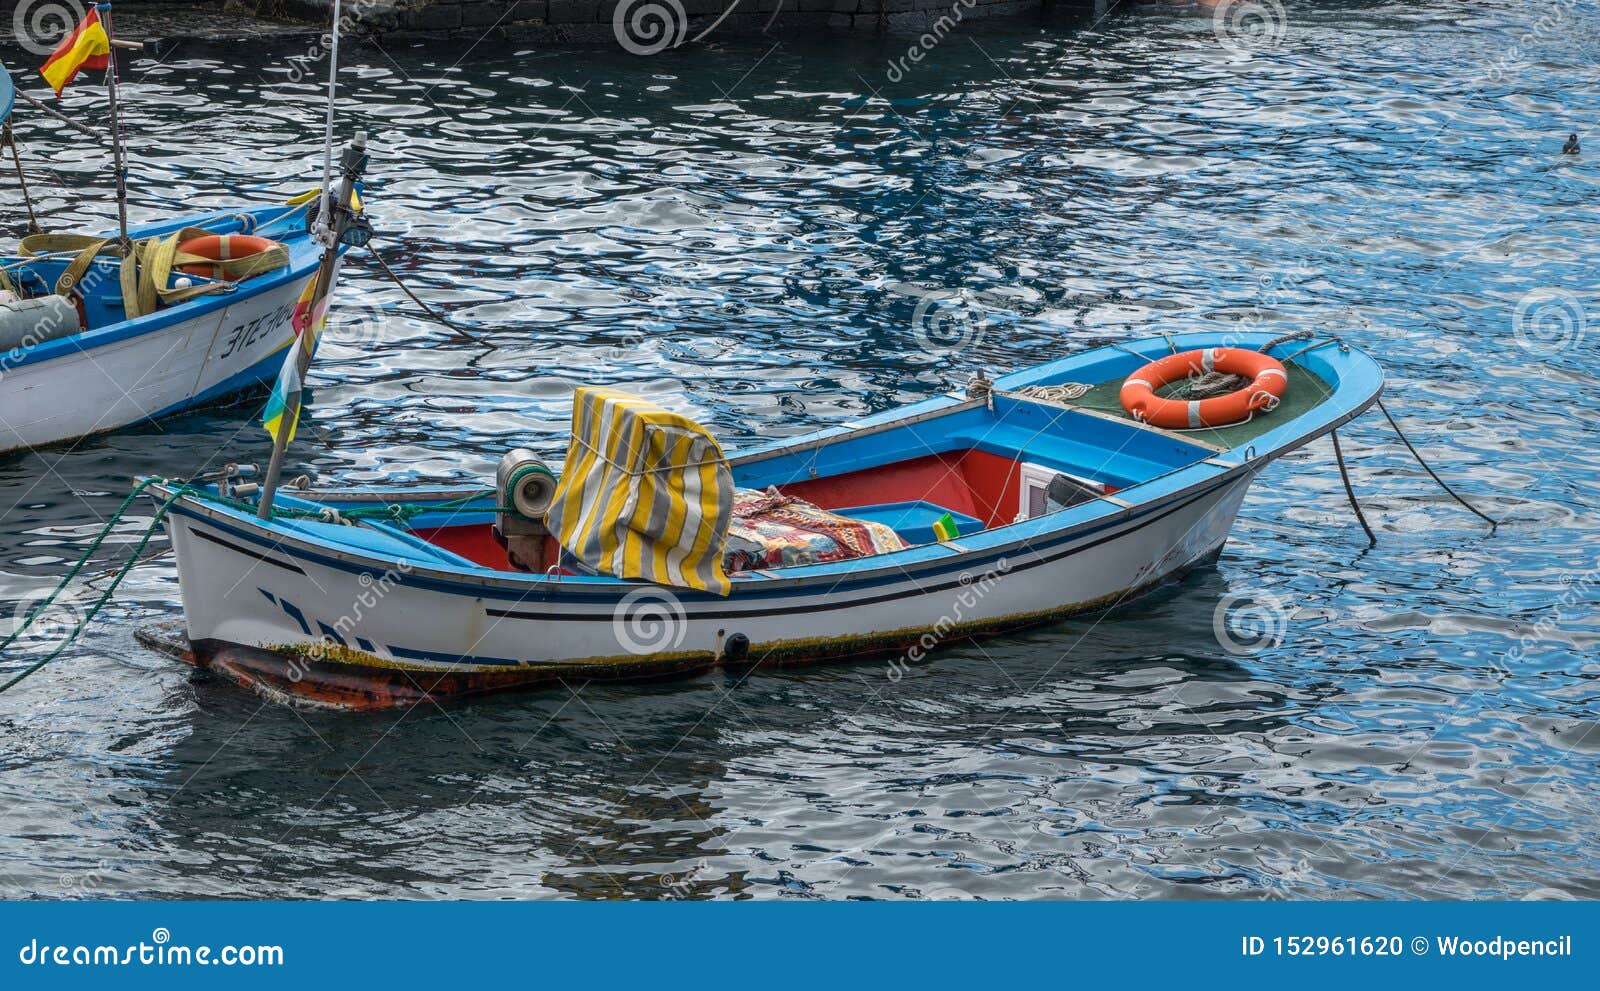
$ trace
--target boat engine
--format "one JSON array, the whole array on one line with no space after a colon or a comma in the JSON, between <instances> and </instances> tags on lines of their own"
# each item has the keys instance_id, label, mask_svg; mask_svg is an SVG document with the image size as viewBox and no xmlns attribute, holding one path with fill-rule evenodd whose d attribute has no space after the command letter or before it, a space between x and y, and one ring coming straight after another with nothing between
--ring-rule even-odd
<instances>
[{"instance_id":1,"label":"boat engine","mask_svg":"<svg viewBox=\"0 0 1600 991\"><path fill-rule=\"evenodd\" d=\"M497 510L495 528L495 539L506 548L509 562L520 570L539 572L545 570L544 551L548 530L545 519L556 489L556 477L539 457L527 449L514 449L502 457L497 470Z\"/></svg>"}]
</instances>

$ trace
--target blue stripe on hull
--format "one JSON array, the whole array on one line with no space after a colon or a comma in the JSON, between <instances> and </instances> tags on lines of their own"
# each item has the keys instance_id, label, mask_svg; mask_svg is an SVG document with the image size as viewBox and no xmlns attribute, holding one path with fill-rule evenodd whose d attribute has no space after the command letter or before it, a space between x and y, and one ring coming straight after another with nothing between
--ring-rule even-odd
<instances>
[{"instance_id":1,"label":"blue stripe on hull","mask_svg":"<svg viewBox=\"0 0 1600 991\"><path fill-rule=\"evenodd\" d=\"M825 588L830 595L888 587L906 579L936 581L980 570L1020 551L1014 548L976 557L944 561L944 566L914 573L898 572L886 578L843 581L821 578L806 587L766 591L751 584L737 584L731 599L706 598L703 604L750 603L753 608L742 610L693 611L694 602L683 594L687 620L733 618L768 614L759 604L812 596ZM1031 542L1022 552L1032 559L1010 563L1009 573L1029 570L1138 530L1199 501L1240 480L1235 476L1178 499L1154 505L1142 513L1094 526L1065 531L1050 541ZM606 607L640 586L631 584L591 590L572 585L557 594L494 588L466 581L449 581L408 574L398 579L400 584L465 597L560 608L562 604ZM171 513L216 529L255 546L271 550L297 561L306 561L349 574L371 574L374 568L262 539L256 533L186 510L181 502L173 505ZM527 614L516 617L553 620L612 622L611 613L569 614ZM840 608L907 596L896 591L864 602L847 600L790 608L801 611ZM1074 547L1052 554L1058 547L1100 535L1082 547ZM292 564L269 559L268 563L294 569ZM221 543L216 538L197 530L196 535ZM260 557L239 547L234 551Z\"/></svg>"}]
</instances>

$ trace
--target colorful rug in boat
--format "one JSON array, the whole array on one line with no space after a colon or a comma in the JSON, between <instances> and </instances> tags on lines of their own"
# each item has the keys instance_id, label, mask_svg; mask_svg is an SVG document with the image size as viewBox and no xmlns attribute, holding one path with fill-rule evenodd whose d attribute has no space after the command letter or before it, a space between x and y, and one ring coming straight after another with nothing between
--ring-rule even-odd
<instances>
[{"instance_id":1,"label":"colorful rug in boat","mask_svg":"<svg viewBox=\"0 0 1600 991\"><path fill-rule=\"evenodd\" d=\"M770 488L765 491L738 489L725 544L724 568L728 574L838 561L901 550L908 546L887 524L832 513L811 503Z\"/></svg>"}]
</instances>

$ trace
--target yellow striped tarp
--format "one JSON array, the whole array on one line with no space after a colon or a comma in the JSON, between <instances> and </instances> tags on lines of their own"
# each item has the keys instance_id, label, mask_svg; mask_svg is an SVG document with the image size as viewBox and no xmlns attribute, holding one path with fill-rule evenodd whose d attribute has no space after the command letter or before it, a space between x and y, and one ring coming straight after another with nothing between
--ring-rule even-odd
<instances>
[{"instance_id":1,"label":"yellow striped tarp","mask_svg":"<svg viewBox=\"0 0 1600 991\"><path fill-rule=\"evenodd\" d=\"M731 585L723 569L723 551L736 488L718 442L695 421L619 391L587 387L576 390L571 442L548 516L549 527L562 546L590 566L617 577L728 594Z\"/></svg>"}]
</instances>

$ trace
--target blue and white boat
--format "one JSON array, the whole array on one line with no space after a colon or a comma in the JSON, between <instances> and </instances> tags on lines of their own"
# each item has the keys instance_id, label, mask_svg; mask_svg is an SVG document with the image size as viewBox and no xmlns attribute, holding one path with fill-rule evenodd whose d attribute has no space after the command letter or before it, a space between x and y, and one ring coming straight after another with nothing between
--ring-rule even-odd
<instances>
[{"instance_id":1,"label":"blue and white boat","mask_svg":"<svg viewBox=\"0 0 1600 991\"><path fill-rule=\"evenodd\" d=\"M496 485L482 488L283 489L269 519L258 519L251 483L156 484L177 560L188 637L173 652L274 696L352 708L385 707L566 681L649 678L703 670L715 664L778 663L898 652L912 661L944 641L999 632L1117 605L1218 557L1251 482L1270 463L1362 413L1379 398L1384 378L1375 360L1330 336L1286 341L1245 333L1175 335L1090 350L851 423L726 456L713 443L679 444L696 425L613 395L604 406L580 395L573 440L553 497L548 472L523 451L509 456ZM1180 431L1141 423L1118 402L1126 381L1174 351L1194 352L1197 372L1230 349L1268 352L1286 369L1287 389L1240 424ZM840 537L830 552L788 539L734 555L731 548L764 539L759 514L776 506L784 521ZM867 530L887 544L843 546ZM612 416L629 408L649 422L644 428ZM695 561L714 561L711 578L690 576ZM642 461L618 453L646 447L658 452Z\"/></svg>"},{"instance_id":2,"label":"blue and white boat","mask_svg":"<svg viewBox=\"0 0 1600 991\"><path fill-rule=\"evenodd\" d=\"M271 380L283 364L285 350L294 338L296 306L315 277L324 249L309 230L308 215L316 197L300 197L289 204L204 212L131 228L125 244L120 232L101 235L35 234L23 238L15 253L0 256L0 453L34 448L125 427L203 405ZM8 117L15 94L8 75L0 66L0 121ZM125 263L131 249L137 266Z\"/></svg>"},{"instance_id":3,"label":"blue and white boat","mask_svg":"<svg viewBox=\"0 0 1600 991\"><path fill-rule=\"evenodd\" d=\"M77 287L64 294L57 288L76 251L4 257L0 262L21 300L0 303L0 439L0 452L35 448L153 420L213 402L272 380L283 364L285 352L295 337L295 306L315 278L323 248L307 231L305 207L275 207L215 212L132 229L129 234L138 239L167 238L187 229L227 238L257 237L281 246L284 263L277 269L239 282L174 272L168 284L172 290L211 282L218 290L129 319L119 279L122 257L98 254Z\"/></svg>"}]
</instances>

